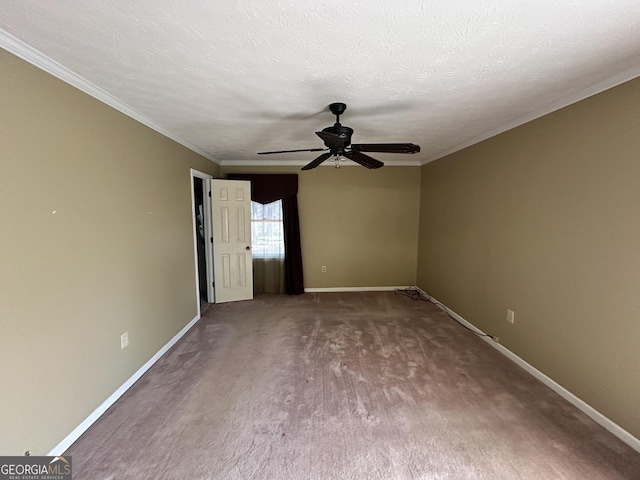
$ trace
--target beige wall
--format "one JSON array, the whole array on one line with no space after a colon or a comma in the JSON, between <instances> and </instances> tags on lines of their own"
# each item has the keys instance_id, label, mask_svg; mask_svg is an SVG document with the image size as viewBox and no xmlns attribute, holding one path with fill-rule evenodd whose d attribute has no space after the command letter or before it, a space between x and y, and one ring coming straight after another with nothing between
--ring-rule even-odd
<instances>
[{"instance_id":1,"label":"beige wall","mask_svg":"<svg viewBox=\"0 0 640 480\"><path fill-rule=\"evenodd\" d=\"M301 171L299 167L274 167L268 168L246 167L223 167L224 173L297 173L299 177L299 207L305 288L398 286L415 284L416 276L420 167L387 167L377 170L369 170L359 167L345 167L338 169L323 166L309 171ZM320 272L323 265L327 267L327 273Z\"/></svg>"},{"instance_id":2,"label":"beige wall","mask_svg":"<svg viewBox=\"0 0 640 480\"><path fill-rule=\"evenodd\" d=\"M422 167L418 285L480 328L501 338L501 343L624 428L640 438L640 149L640 79L635 80ZM515 325L506 323L507 308L515 311Z\"/></svg>"},{"instance_id":3,"label":"beige wall","mask_svg":"<svg viewBox=\"0 0 640 480\"><path fill-rule=\"evenodd\" d=\"M190 167L216 175L218 166L0 49L0 337L0 455L44 454L54 447L197 314L190 190ZM121 351L119 336L128 330L131 346Z\"/></svg>"}]
</instances>

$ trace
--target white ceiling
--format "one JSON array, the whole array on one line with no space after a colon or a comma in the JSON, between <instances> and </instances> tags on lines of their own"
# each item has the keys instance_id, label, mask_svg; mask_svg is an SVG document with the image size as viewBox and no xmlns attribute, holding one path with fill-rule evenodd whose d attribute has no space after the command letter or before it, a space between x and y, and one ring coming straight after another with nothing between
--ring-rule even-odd
<instances>
[{"instance_id":1,"label":"white ceiling","mask_svg":"<svg viewBox=\"0 0 640 480\"><path fill-rule=\"evenodd\" d=\"M127 0L0 0L0 45L221 164L305 164L319 154L310 153L257 156L258 151L322 147L322 142L314 133L335 121L326 105L339 101L349 105L340 121L354 129L353 143L414 142L423 148L417 155L370 154L390 165L423 164L640 75L640 0L449 0L445 1L395 0L346 1L274 0Z\"/></svg>"}]
</instances>

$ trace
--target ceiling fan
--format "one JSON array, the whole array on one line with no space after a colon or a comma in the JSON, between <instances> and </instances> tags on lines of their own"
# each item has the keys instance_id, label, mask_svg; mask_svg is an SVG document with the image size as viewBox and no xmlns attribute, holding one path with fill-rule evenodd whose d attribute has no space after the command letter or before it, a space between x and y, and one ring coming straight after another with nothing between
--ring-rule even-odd
<instances>
[{"instance_id":1,"label":"ceiling fan","mask_svg":"<svg viewBox=\"0 0 640 480\"><path fill-rule=\"evenodd\" d=\"M337 168L339 168L341 157L347 158L369 169L374 169L382 167L384 163L367 155L363 152L393 153L410 154L420 152L420 146L411 143L363 144L351 144L352 128L340 124L340 117L348 107L343 103L333 103L329 105L330 111L337 117L334 125L316 133L323 141L327 148L317 148L262 152L258 152L259 155L299 152L328 151L303 167L302 170L309 170L318 166L326 160L333 156Z\"/></svg>"}]
</instances>

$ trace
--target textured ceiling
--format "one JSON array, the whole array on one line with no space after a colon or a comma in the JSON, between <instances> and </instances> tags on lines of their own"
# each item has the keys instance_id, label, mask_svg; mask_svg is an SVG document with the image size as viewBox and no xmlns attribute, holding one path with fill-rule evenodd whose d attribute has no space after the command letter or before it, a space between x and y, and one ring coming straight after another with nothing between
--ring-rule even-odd
<instances>
[{"instance_id":1,"label":"textured ceiling","mask_svg":"<svg viewBox=\"0 0 640 480\"><path fill-rule=\"evenodd\" d=\"M257 156L256 151L322 147L314 132L334 123L326 105L339 101L349 105L340 121L354 129L353 143L390 142L415 142L423 148L417 155L371 154L388 164L422 164L640 75L640 2L636 0L454 0L442 1L394 0L351 1L269 0L182 0L99 1L95 0L0 0L0 45L29 60L221 164L305 164L318 153Z\"/></svg>"}]
</instances>

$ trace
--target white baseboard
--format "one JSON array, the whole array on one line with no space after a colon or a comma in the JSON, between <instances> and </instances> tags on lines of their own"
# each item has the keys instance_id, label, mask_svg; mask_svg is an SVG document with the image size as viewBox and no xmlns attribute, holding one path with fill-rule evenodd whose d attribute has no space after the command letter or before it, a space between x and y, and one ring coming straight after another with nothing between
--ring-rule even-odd
<instances>
[{"instance_id":1,"label":"white baseboard","mask_svg":"<svg viewBox=\"0 0 640 480\"><path fill-rule=\"evenodd\" d=\"M407 286L383 286L379 287L340 287L318 288L305 288L305 292L308 293L336 292L356 292L379 291L393 291L397 289L401 289L408 288Z\"/></svg>"},{"instance_id":2,"label":"white baseboard","mask_svg":"<svg viewBox=\"0 0 640 480\"><path fill-rule=\"evenodd\" d=\"M99 406L78 426L47 454L49 456L60 456L110 407L154 364L175 344L183 337L200 318L199 314L193 319L151 358Z\"/></svg>"},{"instance_id":3,"label":"white baseboard","mask_svg":"<svg viewBox=\"0 0 640 480\"><path fill-rule=\"evenodd\" d=\"M636 451L640 452L640 440L582 400L562 386L502 345L490 338L485 336L480 338L546 385L580 410L611 433L627 444ZM445 306L449 314L464 325L481 334L485 333L449 308ZM415 287L419 291L434 304L445 305L419 288Z\"/></svg>"}]
</instances>

